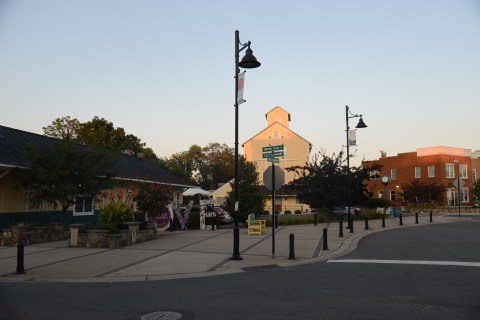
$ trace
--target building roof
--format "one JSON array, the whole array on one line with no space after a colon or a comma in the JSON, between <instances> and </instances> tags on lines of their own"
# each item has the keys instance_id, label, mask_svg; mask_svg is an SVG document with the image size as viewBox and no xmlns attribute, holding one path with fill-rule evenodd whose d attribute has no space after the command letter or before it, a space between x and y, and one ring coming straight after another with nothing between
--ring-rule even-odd
<instances>
[{"instance_id":1,"label":"building roof","mask_svg":"<svg viewBox=\"0 0 480 320\"><path fill-rule=\"evenodd\" d=\"M309 144L310 151L311 151L312 145L309 141L299 135L287 127L282 124L278 122L275 122L258 133L243 143L242 142L242 147L247 143L252 140L259 135L265 131L271 128L276 125L278 125L282 127L288 131L293 133L295 135Z\"/></svg>"},{"instance_id":2,"label":"building roof","mask_svg":"<svg viewBox=\"0 0 480 320\"><path fill-rule=\"evenodd\" d=\"M275 107L266 112L265 117L266 118L267 118L269 113L273 112L275 109L279 109L283 111L288 114L288 121L291 121L291 117L290 113L281 107L279 106L275 106Z\"/></svg>"},{"instance_id":3,"label":"building roof","mask_svg":"<svg viewBox=\"0 0 480 320\"><path fill-rule=\"evenodd\" d=\"M61 140L0 125L0 167L15 168L15 167L26 168L30 165L27 155L27 148L32 147L39 149L47 147L54 143L63 142ZM143 182L156 183L184 187L195 187L184 182L163 168L148 160L138 158L134 156L120 153L112 152L115 177L116 179ZM77 148L90 148L87 146L77 144Z\"/></svg>"}]
</instances>

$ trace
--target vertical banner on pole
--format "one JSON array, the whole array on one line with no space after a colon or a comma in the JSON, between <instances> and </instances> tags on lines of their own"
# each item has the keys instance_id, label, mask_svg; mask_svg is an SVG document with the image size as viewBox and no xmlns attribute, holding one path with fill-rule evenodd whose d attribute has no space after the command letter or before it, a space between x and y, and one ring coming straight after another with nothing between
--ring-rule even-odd
<instances>
[{"instance_id":1,"label":"vertical banner on pole","mask_svg":"<svg viewBox=\"0 0 480 320\"><path fill-rule=\"evenodd\" d=\"M243 98L244 87L245 79L245 71L238 75L238 94L237 103L240 104L244 102L246 101Z\"/></svg>"},{"instance_id":2,"label":"vertical banner on pole","mask_svg":"<svg viewBox=\"0 0 480 320\"><path fill-rule=\"evenodd\" d=\"M348 133L348 142L349 146L356 146L356 130L349 130Z\"/></svg>"}]
</instances>

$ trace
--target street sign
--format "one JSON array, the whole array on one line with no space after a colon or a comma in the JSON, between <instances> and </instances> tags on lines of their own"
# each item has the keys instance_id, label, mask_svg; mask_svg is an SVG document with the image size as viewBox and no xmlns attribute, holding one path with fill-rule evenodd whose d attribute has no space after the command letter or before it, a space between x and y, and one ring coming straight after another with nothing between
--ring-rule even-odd
<instances>
[{"instance_id":1,"label":"street sign","mask_svg":"<svg viewBox=\"0 0 480 320\"><path fill-rule=\"evenodd\" d=\"M263 176L263 182L267 189L272 190L272 181L273 169L275 172L275 185L273 189L278 190L284 185L285 181L285 173L280 167L276 166L275 165L275 169L271 168L274 166L270 166L264 171Z\"/></svg>"},{"instance_id":2,"label":"street sign","mask_svg":"<svg viewBox=\"0 0 480 320\"><path fill-rule=\"evenodd\" d=\"M277 151L284 150L284 145L282 144L283 145L271 146L263 147L262 150L262 152L266 152Z\"/></svg>"},{"instance_id":3,"label":"street sign","mask_svg":"<svg viewBox=\"0 0 480 320\"><path fill-rule=\"evenodd\" d=\"M267 158L267 161L270 162L275 163L279 163L279 159L273 158Z\"/></svg>"},{"instance_id":4,"label":"street sign","mask_svg":"<svg viewBox=\"0 0 480 320\"><path fill-rule=\"evenodd\" d=\"M284 151L273 151L265 153L262 154L262 158L271 158L280 156L284 156Z\"/></svg>"}]
</instances>

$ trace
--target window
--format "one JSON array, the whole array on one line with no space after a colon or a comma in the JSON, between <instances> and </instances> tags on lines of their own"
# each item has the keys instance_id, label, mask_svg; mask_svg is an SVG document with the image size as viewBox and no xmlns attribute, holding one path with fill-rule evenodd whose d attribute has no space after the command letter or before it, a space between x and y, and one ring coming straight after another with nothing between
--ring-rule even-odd
<instances>
[{"instance_id":1,"label":"window","mask_svg":"<svg viewBox=\"0 0 480 320\"><path fill-rule=\"evenodd\" d=\"M397 178L397 173L396 169L391 169L391 180L396 180Z\"/></svg>"},{"instance_id":2,"label":"window","mask_svg":"<svg viewBox=\"0 0 480 320\"><path fill-rule=\"evenodd\" d=\"M446 164L446 178L455 178L454 169L454 165L452 164Z\"/></svg>"},{"instance_id":3,"label":"window","mask_svg":"<svg viewBox=\"0 0 480 320\"><path fill-rule=\"evenodd\" d=\"M477 176L477 170L478 169L474 168L472 170L472 177L473 181L476 181L478 179Z\"/></svg>"},{"instance_id":4,"label":"window","mask_svg":"<svg viewBox=\"0 0 480 320\"><path fill-rule=\"evenodd\" d=\"M380 177L379 171L377 170L373 170L369 172L370 178L370 180L379 179Z\"/></svg>"},{"instance_id":5,"label":"window","mask_svg":"<svg viewBox=\"0 0 480 320\"><path fill-rule=\"evenodd\" d=\"M415 178L421 178L421 167L415 167Z\"/></svg>"},{"instance_id":6,"label":"window","mask_svg":"<svg viewBox=\"0 0 480 320\"><path fill-rule=\"evenodd\" d=\"M468 179L467 165L460 165L460 178L463 179Z\"/></svg>"},{"instance_id":7,"label":"window","mask_svg":"<svg viewBox=\"0 0 480 320\"><path fill-rule=\"evenodd\" d=\"M295 197L295 203L298 204L302 204L301 199L299 197Z\"/></svg>"},{"instance_id":8,"label":"window","mask_svg":"<svg viewBox=\"0 0 480 320\"><path fill-rule=\"evenodd\" d=\"M435 166L433 165L429 165L428 168L428 177L431 178L435 177Z\"/></svg>"},{"instance_id":9,"label":"window","mask_svg":"<svg viewBox=\"0 0 480 320\"><path fill-rule=\"evenodd\" d=\"M469 200L469 189L467 188L461 188L460 191L461 202L468 202Z\"/></svg>"},{"instance_id":10,"label":"window","mask_svg":"<svg viewBox=\"0 0 480 320\"><path fill-rule=\"evenodd\" d=\"M380 190L378 192L378 198L383 198L383 192L384 191Z\"/></svg>"},{"instance_id":11,"label":"window","mask_svg":"<svg viewBox=\"0 0 480 320\"><path fill-rule=\"evenodd\" d=\"M395 201L395 190L391 190L390 193L390 201Z\"/></svg>"},{"instance_id":12,"label":"window","mask_svg":"<svg viewBox=\"0 0 480 320\"><path fill-rule=\"evenodd\" d=\"M93 214L93 197L89 196L76 196L75 199L74 211L73 215L77 216L80 215L89 215Z\"/></svg>"},{"instance_id":13,"label":"window","mask_svg":"<svg viewBox=\"0 0 480 320\"><path fill-rule=\"evenodd\" d=\"M279 139L280 138L280 134L278 130L274 130L273 134L274 133L273 137L274 135L274 139Z\"/></svg>"}]
</instances>

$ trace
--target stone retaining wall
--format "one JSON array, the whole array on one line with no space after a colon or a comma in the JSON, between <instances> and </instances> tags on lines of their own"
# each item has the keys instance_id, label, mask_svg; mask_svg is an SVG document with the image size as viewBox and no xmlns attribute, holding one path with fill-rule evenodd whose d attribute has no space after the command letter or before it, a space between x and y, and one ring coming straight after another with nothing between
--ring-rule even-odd
<instances>
[{"instance_id":1,"label":"stone retaining wall","mask_svg":"<svg viewBox=\"0 0 480 320\"><path fill-rule=\"evenodd\" d=\"M19 225L8 228L3 229L0 235L0 246L18 246L20 239L23 239L23 244L28 245L42 243L53 241L63 240L68 238L68 234L63 230L64 226L63 224L58 224L54 223L44 227L34 227L30 224Z\"/></svg>"},{"instance_id":2,"label":"stone retaining wall","mask_svg":"<svg viewBox=\"0 0 480 320\"><path fill-rule=\"evenodd\" d=\"M129 229L121 231L117 234L111 234L106 230L88 230L85 232L80 232L81 225L71 225L70 228L71 232L70 245L72 247L101 248L119 248L131 245L137 243L144 242L156 239L157 235L157 231L156 228L150 228L146 230L139 230L140 223L132 222L127 224Z\"/></svg>"}]
</instances>

